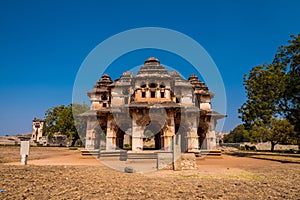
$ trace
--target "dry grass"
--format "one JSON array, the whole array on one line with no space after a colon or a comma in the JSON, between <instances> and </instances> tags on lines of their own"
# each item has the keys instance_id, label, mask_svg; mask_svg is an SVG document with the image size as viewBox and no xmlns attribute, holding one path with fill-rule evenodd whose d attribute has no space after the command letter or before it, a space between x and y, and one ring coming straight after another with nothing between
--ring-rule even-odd
<instances>
[{"instance_id":1,"label":"dry grass","mask_svg":"<svg viewBox=\"0 0 300 200\"><path fill-rule=\"evenodd\" d=\"M49 161L47 165L31 165L25 166L4 164L0 164L0 190L4 190L0 195L0 199L299 199L300 171L300 164L284 164L277 162L241 157L223 156L223 159L211 159L197 160L198 169L182 171L161 170L146 174L140 173L132 173L132 174L115 171L101 164L90 166L71 165L76 162L85 164L92 161L87 159L80 159L79 151L73 151L66 148L42 148L31 148L31 154L30 159L42 159L38 161ZM4 162L15 161L19 161L19 147L1 147L0 159ZM70 160L69 165L56 165L65 157L69 159L74 157L74 161Z\"/></svg>"}]
</instances>

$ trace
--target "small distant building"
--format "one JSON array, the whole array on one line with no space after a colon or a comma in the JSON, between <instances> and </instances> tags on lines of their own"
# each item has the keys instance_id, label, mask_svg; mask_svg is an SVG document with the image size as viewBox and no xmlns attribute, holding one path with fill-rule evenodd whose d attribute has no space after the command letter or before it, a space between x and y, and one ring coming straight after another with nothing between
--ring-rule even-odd
<instances>
[{"instance_id":1,"label":"small distant building","mask_svg":"<svg viewBox=\"0 0 300 200\"><path fill-rule=\"evenodd\" d=\"M32 127L32 132L31 141L35 142L39 142L42 139L43 135L43 129L44 123L45 121L41 119L34 118L33 120Z\"/></svg>"},{"instance_id":2,"label":"small distant building","mask_svg":"<svg viewBox=\"0 0 300 200\"><path fill-rule=\"evenodd\" d=\"M45 121L46 120L35 118L33 120L32 127L31 144L47 146L49 145L56 146L67 146L69 145L69 141L67 137L59 132L55 133L51 136L47 136L43 135L43 128Z\"/></svg>"}]
</instances>

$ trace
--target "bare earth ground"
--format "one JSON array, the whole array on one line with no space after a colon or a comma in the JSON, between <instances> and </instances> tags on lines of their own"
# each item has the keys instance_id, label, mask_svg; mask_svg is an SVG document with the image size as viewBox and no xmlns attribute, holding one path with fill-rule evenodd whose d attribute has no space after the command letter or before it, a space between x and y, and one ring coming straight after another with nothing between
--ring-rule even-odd
<instances>
[{"instance_id":1,"label":"bare earth ground","mask_svg":"<svg viewBox=\"0 0 300 200\"><path fill-rule=\"evenodd\" d=\"M0 199L113 199L300 199L299 193L300 177L300 164L283 164L278 162L254 159L243 157L236 157L223 155L221 159L211 159L197 160L198 170L175 171L163 170L148 173L125 173L113 170L105 166L95 159L81 156L79 150L69 150L65 148L48 148L32 147L27 167L19 165L19 147L0 147Z\"/></svg>"}]
</instances>

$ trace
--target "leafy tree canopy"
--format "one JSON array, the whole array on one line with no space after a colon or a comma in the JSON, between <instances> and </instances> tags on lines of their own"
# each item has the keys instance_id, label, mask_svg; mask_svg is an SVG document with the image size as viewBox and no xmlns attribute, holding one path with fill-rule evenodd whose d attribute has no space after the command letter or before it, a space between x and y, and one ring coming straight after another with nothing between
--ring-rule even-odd
<instances>
[{"instance_id":1,"label":"leafy tree canopy","mask_svg":"<svg viewBox=\"0 0 300 200\"><path fill-rule=\"evenodd\" d=\"M77 115L86 111L90 108L85 104L71 104L67 106L63 105L53 107L46 110L45 115L45 124L43 130L43 131L46 135L51 136L55 134L59 134L64 135L72 141L71 146L73 146L78 139L80 139L76 126L82 129L85 129L85 123L80 118L76 117L74 119L74 116L78 116Z\"/></svg>"},{"instance_id":2,"label":"leafy tree canopy","mask_svg":"<svg viewBox=\"0 0 300 200\"><path fill-rule=\"evenodd\" d=\"M287 120L283 119L273 119L271 122L271 129L267 129L265 130L266 136L267 141L270 141L271 143L271 151L273 151L276 144L293 144L295 139L295 135L294 126L290 124L291 123Z\"/></svg>"},{"instance_id":3,"label":"leafy tree canopy","mask_svg":"<svg viewBox=\"0 0 300 200\"><path fill-rule=\"evenodd\" d=\"M249 142L250 140L248 131L246 130L245 129L243 124L240 124L231 131L230 132L230 133L224 136L224 142L227 143L236 143Z\"/></svg>"},{"instance_id":4,"label":"leafy tree canopy","mask_svg":"<svg viewBox=\"0 0 300 200\"><path fill-rule=\"evenodd\" d=\"M289 45L285 46L281 46L275 56L273 63L274 64L286 70L287 78L286 83L286 87L284 92L282 104L286 118L294 125L296 130L298 134L298 140L300 137L300 33L296 36L291 34L291 40L289 40ZM300 141L297 142L300 143Z\"/></svg>"},{"instance_id":5,"label":"leafy tree canopy","mask_svg":"<svg viewBox=\"0 0 300 200\"><path fill-rule=\"evenodd\" d=\"M244 123L245 129L249 131L250 139L252 140L265 141L270 141L275 144L290 141L288 138L293 137L297 139L300 145L300 107L299 103L300 95L300 34L297 36L291 35L291 39L288 46L281 46L276 54L272 63L254 67L250 70L249 74L244 76L244 86L246 91L247 99L245 103L239 108L240 117ZM295 128L298 135L294 135L294 132L289 129ZM282 126L285 126L286 131L283 133Z\"/></svg>"}]
</instances>

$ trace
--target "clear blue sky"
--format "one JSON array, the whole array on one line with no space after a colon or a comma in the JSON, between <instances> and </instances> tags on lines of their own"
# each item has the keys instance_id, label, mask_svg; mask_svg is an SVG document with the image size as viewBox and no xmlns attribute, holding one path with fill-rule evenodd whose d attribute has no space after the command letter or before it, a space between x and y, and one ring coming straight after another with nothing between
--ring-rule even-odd
<instances>
[{"instance_id":1,"label":"clear blue sky","mask_svg":"<svg viewBox=\"0 0 300 200\"><path fill-rule=\"evenodd\" d=\"M227 100L227 117L223 131L229 131L240 123L237 110L245 100L245 93L242 83L243 75L249 72L252 67L267 62L271 62L278 46L286 44L290 34L298 34L300 30L299 14L300 0L286 0L278 1L274 0L228 1L203 1L199 0L191 1L163 1L159 0L145 1L141 0L135 1L71 1L57 0L51 1L11 0L9 1L1 1L0 6L0 102L1 109L0 120L0 135L31 132L31 124L34 117L43 118L45 110L50 107L63 104L68 104L72 102L72 90L76 74L81 64L90 51L101 42L113 35L129 29L141 27L162 27L172 29L183 33L191 37L203 46L215 62L222 76L226 88ZM143 64L144 59L137 62Z\"/></svg>"}]
</instances>

